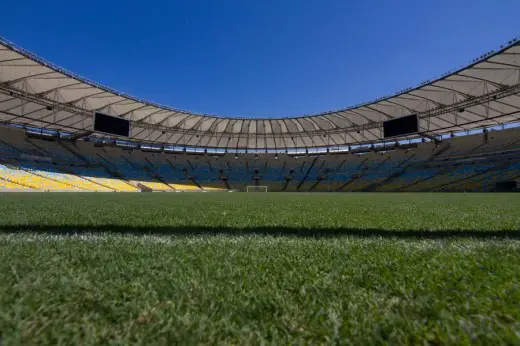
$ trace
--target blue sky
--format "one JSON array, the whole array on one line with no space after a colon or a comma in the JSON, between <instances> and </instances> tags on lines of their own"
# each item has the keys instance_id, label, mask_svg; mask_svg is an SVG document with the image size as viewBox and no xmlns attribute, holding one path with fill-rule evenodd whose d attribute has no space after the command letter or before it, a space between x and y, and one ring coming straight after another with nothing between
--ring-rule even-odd
<instances>
[{"instance_id":1,"label":"blue sky","mask_svg":"<svg viewBox=\"0 0 520 346\"><path fill-rule=\"evenodd\" d=\"M378 0L351 1L347 0L273 0L251 1L245 0L127 1L28 1L3 2L0 35L60 66L118 90L146 99L182 109L220 115L253 117L301 115L342 108L396 92L459 66L520 34L520 0Z\"/></svg>"}]
</instances>

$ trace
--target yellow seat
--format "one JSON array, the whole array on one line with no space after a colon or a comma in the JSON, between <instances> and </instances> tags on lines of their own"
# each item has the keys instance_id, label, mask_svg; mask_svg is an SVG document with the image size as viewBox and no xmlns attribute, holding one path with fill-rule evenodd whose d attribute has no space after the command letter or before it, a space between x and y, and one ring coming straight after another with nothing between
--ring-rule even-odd
<instances>
[{"instance_id":1,"label":"yellow seat","mask_svg":"<svg viewBox=\"0 0 520 346\"><path fill-rule=\"evenodd\" d=\"M198 186L186 184L170 184L175 190L184 191L199 191L201 190Z\"/></svg>"},{"instance_id":2,"label":"yellow seat","mask_svg":"<svg viewBox=\"0 0 520 346\"><path fill-rule=\"evenodd\" d=\"M26 187L12 182L7 180L0 179L0 190L3 189L31 189L28 187Z\"/></svg>"},{"instance_id":3,"label":"yellow seat","mask_svg":"<svg viewBox=\"0 0 520 346\"><path fill-rule=\"evenodd\" d=\"M137 184L141 184L153 190L162 191L172 191L173 189L169 186L161 182L147 181L139 181L133 180L132 183Z\"/></svg>"},{"instance_id":4,"label":"yellow seat","mask_svg":"<svg viewBox=\"0 0 520 346\"><path fill-rule=\"evenodd\" d=\"M97 184L103 185L108 187L116 191L121 192L135 192L139 191L137 187L133 186L126 182L119 179L113 178L98 177L90 176L85 176L83 177Z\"/></svg>"}]
</instances>

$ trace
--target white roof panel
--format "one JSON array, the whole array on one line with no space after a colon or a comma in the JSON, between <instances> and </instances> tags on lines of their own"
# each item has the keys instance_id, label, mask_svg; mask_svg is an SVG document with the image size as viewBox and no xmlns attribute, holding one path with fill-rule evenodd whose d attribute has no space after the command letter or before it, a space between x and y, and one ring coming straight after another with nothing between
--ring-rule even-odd
<instances>
[{"instance_id":1,"label":"white roof panel","mask_svg":"<svg viewBox=\"0 0 520 346\"><path fill-rule=\"evenodd\" d=\"M520 47L518 41L510 42L505 48L475 59L471 64L452 73L389 97L383 98L354 107L299 117L252 119L199 114L161 105L124 94L66 71L0 38L0 121L27 124L34 126L62 129L73 132L80 131L92 123L92 112L97 110L128 119L132 122L131 139L156 142L173 145L190 145L226 148L291 148L298 146L348 145L381 140L382 121L415 113L421 118L421 127L430 134L458 129L467 129L518 120L520 109Z\"/></svg>"}]
</instances>

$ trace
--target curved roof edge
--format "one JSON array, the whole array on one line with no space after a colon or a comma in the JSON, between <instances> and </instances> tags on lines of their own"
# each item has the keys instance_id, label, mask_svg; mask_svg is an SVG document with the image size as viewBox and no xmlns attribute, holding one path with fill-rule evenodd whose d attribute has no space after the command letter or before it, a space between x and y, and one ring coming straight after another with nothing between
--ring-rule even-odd
<instances>
[{"instance_id":1,"label":"curved roof edge","mask_svg":"<svg viewBox=\"0 0 520 346\"><path fill-rule=\"evenodd\" d=\"M52 64L4 39L0 39L0 121L8 123L73 133L78 135L92 130L94 111L128 119L132 123L129 139L142 142L195 147L277 149L285 148L333 146L375 142L384 139L383 122L411 114L418 114L420 130L416 135L430 137L444 132L467 130L480 127L520 121L520 43L518 39L511 40L497 50L493 50L472 60L469 64L448 72L435 79L426 81L413 88L403 89L395 94L343 109L296 117L251 118L218 116L191 112L157 104L122 93L86 79Z\"/></svg>"},{"instance_id":2,"label":"curved roof edge","mask_svg":"<svg viewBox=\"0 0 520 346\"><path fill-rule=\"evenodd\" d=\"M345 111L354 110L357 108L370 105L393 98L429 85L439 81L448 76L462 71L472 67L496 55L498 55L510 48L520 43L520 36L512 39L501 45L497 50L493 49L484 54L457 68L448 71L433 79L429 79L414 86L406 88L392 94L343 108L336 109L315 113L301 115L280 117L272 117L268 116L259 118L219 115L208 113L202 113L173 107L140 98L114 89L86 78L66 69L56 65L49 61L29 51L1 36L0 37L0 44L1 44L26 57L33 60L46 67L82 82L91 86L122 97L151 106L178 113L224 119L252 120L255 119L277 120L286 119L297 119L311 117L323 116Z\"/></svg>"}]
</instances>

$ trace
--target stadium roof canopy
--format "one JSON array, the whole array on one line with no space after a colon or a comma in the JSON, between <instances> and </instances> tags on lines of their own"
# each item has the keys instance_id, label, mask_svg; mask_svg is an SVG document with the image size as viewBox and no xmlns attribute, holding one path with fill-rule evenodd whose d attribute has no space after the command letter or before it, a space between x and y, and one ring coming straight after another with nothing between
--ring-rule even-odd
<instances>
[{"instance_id":1,"label":"stadium roof canopy","mask_svg":"<svg viewBox=\"0 0 520 346\"><path fill-rule=\"evenodd\" d=\"M273 149L336 146L369 143L382 140L382 123L386 120L411 114L419 114L422 135L427 136L518 121L520 114L520 41L514 40L497 50L487 53L461 68L447 73L435 80L426 81L417 87L403 90L394 95L351 107L312 115L293 117L252 119L201 114L164 106L130 96L85 79L58 67L0 38L0 122L65 131L75 134L85 133L92 129L93 113L97 111L131 120L131 140L180 146L239 149Z\"/></svg>"}]
</instances>

